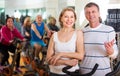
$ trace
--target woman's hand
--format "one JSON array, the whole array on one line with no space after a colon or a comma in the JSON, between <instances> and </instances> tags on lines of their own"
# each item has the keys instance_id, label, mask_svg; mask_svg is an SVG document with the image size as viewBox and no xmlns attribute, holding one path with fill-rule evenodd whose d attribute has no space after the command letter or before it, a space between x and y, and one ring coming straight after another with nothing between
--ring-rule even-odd
<instances>
[{"instance_id":1,"label":"woman's hand","mask_svg":"<svg viewBox=\"0 0 120 76\"><path fill-rule=\"evenodd\" d=\"M47 37L50 38L55 31L50 30L47 34Z\"/></svg>"},{"instance_id":2,"label":"woman's hand","mask_svg":"<svg viewBox=\"0 0 120 76\"><path fill-rule=\"evenodd\" d=\"M114 43L114 38L113 40L109 42L105 42L104 44L108 55L110 55L114 53L113 47Z\"/></svg>"},{"instance_id":3,"label":"woman's hand","mask_svg":"<svg viewBox=\"0 0 120 76\"><path fill-rule=\"evenodd\" d=\"M27 41L27 39L25 38L21 41Z\"/></svg>"},{"instance_id":4,"label":"woman's hand","mask_svg":"<svg viewBox=\"0 0 120 76\"><path fill-rule=\"evenodd\" d=\"M78 64L78 60L76 59L70 59L72 60L67 60L66 63L66 65L73 66L77 65Z\"/></svg>"},{"instance_id":5,"label":"woman's hand","mask_svg":"<svg viewBox=\"0 0 120 76\"><path fill-rule=\"evenodd\" d=\"M9 43L13 43L14 40L10 40Z\"/></svg>"},{"instance_id":6,"label":"woman's hand","mask_svg":"<svg viewBox=\"0 0 120 76\"><path fill-rule=\"evenodd\" d=\"M53 56L48 60L50 64L55 65L57 61L58 60L62 57L62 53L58 53Z\"/></svg>"},{"instance_id":7,"label":"woman's hand","mask_svg":"<svg viewBox=\"0 0 120 76\"><path fill-rule=\"evenodd\" d=\"M25 35L28 37L30 37L30 34L27 32L25 32Z\"/></svg>"}]
</instances>

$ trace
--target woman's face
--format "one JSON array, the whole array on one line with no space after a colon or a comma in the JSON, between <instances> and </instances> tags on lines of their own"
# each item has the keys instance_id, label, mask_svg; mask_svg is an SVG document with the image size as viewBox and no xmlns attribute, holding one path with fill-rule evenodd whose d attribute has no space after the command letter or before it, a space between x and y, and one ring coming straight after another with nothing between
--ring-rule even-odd
<instances>
[{"instance_id":1,"label":"woman's face","mask_svg":"<svg viewBox=\"0 0 120 76\"><path fill-rule=\"evenodd\" d=\"M63 27L73 27L75 23L75 16L73 12L71 11L65 11L62 17L61 16L61 21L63 25Z\"/></svg>"},{"instance_id":2,"label":"woman's face","mask_svg":"<svg viewBox=\"0 0 120 76\"><path fill-rule=\"evenodd\" d=\"M6 21L8 22L6 23L8 27L13 27L14 25L13 20L14 19L10 18Z\"/></svg>"},{"instance_id":3,"label":"woman's face","mask_svg":"<svg viewBox=\"0 0 120 76\"><path fill-rule=\"evenodd\" d=\"M54 25L56 24L56 20L52 19L51 23Z\"/></svg>"},{"instance_id":4,"label":"woman's face","mask_svg":"<svg viewBox=\"0 0 120 76\"><path fill-rule=\"evenodd\" d=\"M31 18L27 19L27 26L31 25L31 20L29 19Z\"/></svg>"}]
</instances>

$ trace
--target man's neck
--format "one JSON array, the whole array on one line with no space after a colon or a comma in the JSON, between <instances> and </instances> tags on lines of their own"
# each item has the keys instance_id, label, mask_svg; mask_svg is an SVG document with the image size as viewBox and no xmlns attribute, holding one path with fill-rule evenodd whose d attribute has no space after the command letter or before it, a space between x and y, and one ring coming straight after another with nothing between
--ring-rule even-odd
<instances>
[{"instance_id":1,"label":"man's neck","mask_svg":"<svg viewBox=\"0 0 120 76\"><path fill-rule=\"evenodd\" d=\"M93 28L95 28L101 24L99 23L90 23L90 27Z\"/></svg>"}]
</instances>

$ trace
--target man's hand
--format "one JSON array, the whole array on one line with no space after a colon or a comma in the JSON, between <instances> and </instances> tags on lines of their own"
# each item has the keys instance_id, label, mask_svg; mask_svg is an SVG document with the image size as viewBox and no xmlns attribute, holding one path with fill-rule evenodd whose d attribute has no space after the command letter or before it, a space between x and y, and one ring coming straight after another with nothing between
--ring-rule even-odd
<instances>
[{"instance_id":1,"label":"man's hand","mask_svg":"<svg viewBox=\"0 0 120 76\"><path fill-rule=\"evenodd\" d=\"M110 55L114 53L113 47L114 43L114 38L113 40L109 42L105 42L104 45L106 49L108 55Z\"/></svg>"}]
</instances>

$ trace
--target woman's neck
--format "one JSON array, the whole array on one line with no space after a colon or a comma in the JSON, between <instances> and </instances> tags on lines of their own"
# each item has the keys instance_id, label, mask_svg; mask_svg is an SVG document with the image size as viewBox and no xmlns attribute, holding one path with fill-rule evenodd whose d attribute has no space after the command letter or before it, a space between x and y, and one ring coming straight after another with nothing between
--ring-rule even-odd
<instances>
[{"instance_id":1,"label":"woman's neck","mask_svg":"<svg viewBox=\"0 0 120 76\"><path fill-rule=\"evenodd\" d=\"M73 28L62 28L61 31L66 32L70 32L74 30Z\"/></svg>"},{"instance_id":2,"label":"woman's neck","mask_svg":"<svg viewBox=\"0 0 120 76\"><path fill-rule=\"evenodd\" d=\"M13 28L14 27L10 27L7 26L12 32Z\"/></svg>"},{"instance_id":3,"label":"woman's neck","mask_svg":"<svg viewBox=\"0 0 120 76\"><path fill-rule=\"evenodd\" d=\"M35 22L39 25L41 25L41 22L37 22L37 21Z\"/></svg>"}]
</instances>

